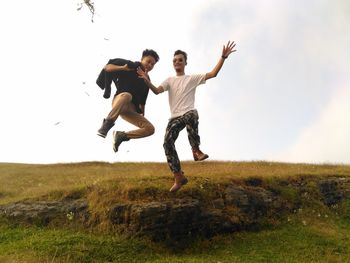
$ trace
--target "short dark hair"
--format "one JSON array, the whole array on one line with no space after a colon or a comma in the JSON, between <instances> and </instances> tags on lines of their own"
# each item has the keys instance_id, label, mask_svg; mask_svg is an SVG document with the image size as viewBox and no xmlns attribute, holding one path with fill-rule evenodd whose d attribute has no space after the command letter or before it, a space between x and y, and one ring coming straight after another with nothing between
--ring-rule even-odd
<instances>
[{"instance_id":1,"label":"short dark hair","mask_svg":"<svg viewBox=\"0 0 350 263\"><path fill-rule=\"evenodd\" d=\"M185 60L186 63L187 61L187 53L181 50L177 50L174 52L174 56L177 55L183 54L182 55L184 56Z\"/></svg>"},{"instance_id":2,"label":"short dark hair","mask_svg":"<svg viewBox=\"0 0 350 263\"><path fill-rule=\"evenodd\" d=\"M151 49L145 49L142 54L142 57L151 56L155 59L156 63L157 62L159 61L159 57L157 53L155 53L157 52Z\"/></svg>"}]
</instances>

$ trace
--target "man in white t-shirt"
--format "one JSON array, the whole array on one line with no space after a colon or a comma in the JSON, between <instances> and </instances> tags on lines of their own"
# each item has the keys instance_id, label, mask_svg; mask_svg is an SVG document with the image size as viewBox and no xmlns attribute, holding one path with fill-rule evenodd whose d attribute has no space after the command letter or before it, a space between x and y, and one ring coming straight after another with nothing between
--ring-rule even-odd
<instances>
[{"instance_id":1,"label":"man in white t-shirt","mask_svg":"<svg viewBox=\"0 0 350 263\"><path fill-rule=\"evenodd\" d=\"M194 106L195 102L195 94L197 86L205 83L207 79L215 78L223 65L225 60L231 53L236 51L234 42L229 41L226 45L223 46L222 53L219 61L211 72L203 74L185 75L185 67L187 64L187 56L186 52L179 50L175 51L173 61L173 65L176 72L176 76L167 78L158 88L151 83L147 73L138 68L138 74L143 78L150 89L156 94L168 91L171 116L168 123L163 144L169 167L174 174L175 182L169 191L175 192L188 182L181 168L180 161L177 154L175 146L175 142L181 130L186 127L190 144L192 148L193 156L195 161L201 161L207 159L208 155L203 153L199 148L200 142L200 137L198 134L198 113Z\"/></svg>"}]
</instances>

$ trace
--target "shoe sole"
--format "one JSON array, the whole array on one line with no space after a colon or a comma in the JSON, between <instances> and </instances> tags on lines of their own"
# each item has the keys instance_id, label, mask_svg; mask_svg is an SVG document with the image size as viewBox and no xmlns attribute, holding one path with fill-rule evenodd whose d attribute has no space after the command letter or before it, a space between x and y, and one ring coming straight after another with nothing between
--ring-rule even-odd
<instances>
[{"instance_id":1,"label":"shoe sole","mask_svg":"<svg viewBox=\"0 0 350 263\"><path fill-rule=\"evenodd\" d=\"M106 136L106 135L101 133L97 133L97 135L103 138L107 137Z\"/></svg>"},{"instance_id":2,"label":"shoe sole","mask_svg":"<svg viewBox=\"0 0 350 263\"><path fill-rule=\"evenodd\" d=\"M202 158L198 159L194 159L194 161L202 161L209 158L209 157L206 153Z\"/></svg>"}]
</instances>

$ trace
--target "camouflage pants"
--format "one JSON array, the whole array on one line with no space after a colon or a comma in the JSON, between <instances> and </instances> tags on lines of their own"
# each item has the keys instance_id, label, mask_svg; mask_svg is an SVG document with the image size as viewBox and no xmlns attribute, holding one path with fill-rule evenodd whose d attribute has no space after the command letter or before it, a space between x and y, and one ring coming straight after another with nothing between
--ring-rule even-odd
<instances>
[{"instance_id":1,"label":"camouflage pants","mask_svg":"<svg viewBox=\"0 0 350 263\"><path fill-rule=\"evenodd\" d=\"M197 110L191 110L183 115L170 120L167 126L164 141L163 148L164 146L165 153L170 170L174 173L181 172L181 167L180 162L175 146L175 142L181 130L182 130L186 127L187 132L188 136L189 142L192 148L198 148L200 144L200 137L198 134L198 120L199 118Z\"/></svg>"}]
</instances>

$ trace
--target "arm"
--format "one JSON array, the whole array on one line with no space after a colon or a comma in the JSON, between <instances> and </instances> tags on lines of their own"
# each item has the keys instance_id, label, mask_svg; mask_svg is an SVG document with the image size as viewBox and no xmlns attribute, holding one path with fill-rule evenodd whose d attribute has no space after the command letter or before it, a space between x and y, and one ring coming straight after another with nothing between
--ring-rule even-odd
<instances>
[{"instance_id":1,"label":"arm","mask_svg":"<svg viewBox=\"0 0 350 263\"><path fill-rule=\"evenodd\" d=\"M229 41L226 46L223 47L221 57L219 61L211 72L206 73L205 80L207 80L216 77L218 73L221 69L223 65L226 58L232 53L236 51L235 48L234 50L236 43L235 45L234 41Z\"/></svg>"},{"instance_id":2,"label":"arm","mask_svg":"<svg viewBox=\"0 0 350 263\"><path fill-rule=\"evenodd\" d=\"M164 92L164 88L162 86L156 87L152 84L147 73L140 68L139 69L138 67L137 72L140 78L144 79L145 82L147 86L151 89L153 93L157 95L163 92Z\"/></svg>"},{"instance_id":3,"label":"arm","mask_svg":"<svg viewBox=\"0 0 350 263\"><path fill-rule=\"evenodd\" d=\"M121 71L127 71L136 70L138 63L128 60L119 58L115 58L117 59L110 59L104 69L106 72L111 73Z\"/></svg>"},{"instance_id":4,"label":"arm","mask_svg":"<svg viewBox=\"0 0 350 263\"><path fill-rule=\"evenodd\" d=\"M112 64L107 64L104 68L105 71L108 72L125 71L129 71L131 70L128 66L127 64L121 66Z\"/></svg>"}]
</instances>

